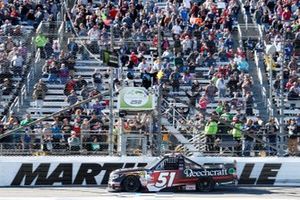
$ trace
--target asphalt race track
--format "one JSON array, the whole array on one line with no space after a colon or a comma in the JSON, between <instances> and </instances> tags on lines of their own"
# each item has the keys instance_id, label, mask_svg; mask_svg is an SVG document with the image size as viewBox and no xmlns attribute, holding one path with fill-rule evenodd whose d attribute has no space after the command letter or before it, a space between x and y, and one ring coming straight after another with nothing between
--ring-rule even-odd
<instances>
[{"instance_id":1,"label":"asphalt race track","mask_svg":"<svg viewBox=\"0 0 300 200\"><path fill-rule=\"evenodd\" d=\"M46 200L101 200L124 199L122 200L131 199L140 199L151 200L155 199L164 200L179 200L202 199L216 199L229 200L237 199L241 200L254 199L258 199L262 200L269 199L287 199L291 200L295 199L300 200L300 188L294 187L218 187L214 192L210 193L180 192L182 193L112 193L107 191L106 188L86 187L68 187L70 188L62 187L42 187L40 188L0 188L0 200Z\"/></svg>"}]
</instances>

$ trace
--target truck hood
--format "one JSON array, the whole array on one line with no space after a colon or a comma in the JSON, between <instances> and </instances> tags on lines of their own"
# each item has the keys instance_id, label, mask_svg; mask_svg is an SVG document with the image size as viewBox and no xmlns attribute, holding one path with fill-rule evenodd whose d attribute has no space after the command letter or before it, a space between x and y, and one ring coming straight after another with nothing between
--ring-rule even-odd
<instances>
[{"instance_id":1,"label":"truck hood","mask_svg":"<svg viewBox=\"0 0 300 200\"><path fill-rule=\"evenodd\" d=\"M148 171L144 168L122 168L124 169L119 169L112 171L112 173L117 174L129 173L134 172L141 172Z\"/></svg>"}]
</instances>

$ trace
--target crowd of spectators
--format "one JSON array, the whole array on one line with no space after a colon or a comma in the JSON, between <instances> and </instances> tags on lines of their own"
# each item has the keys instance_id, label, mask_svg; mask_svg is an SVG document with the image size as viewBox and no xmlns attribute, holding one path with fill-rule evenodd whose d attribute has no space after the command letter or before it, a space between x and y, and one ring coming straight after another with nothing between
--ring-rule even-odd
<instances>
[{"instance_id":1,"label":"crowd of spectators","mask_svg":"<svg viewBox=\"0 0 300 200\"><path fill-rule=\"evenodd\" d=\"M191 119L189 123L185 121L180 122L181 132L189 133L190 129L185 127L190 124L196 134L205 134L207 139L207 151L213 152L219 149L222 142L230 140L235 142L234 147L238 155L249 156L253 150L267 150L270 155L276 155L276 150L258 141L262 139L276 146L278 129L273 119L265 123L259 116L254 117L254 98L252 92L253 81L250 73L250 69L245 50L240 47L234 33L241 8L237 0L214 1L210 0L195 2L188 0L168 0L165 6L161 7L153 1L121 1L101 1L94 4L88 1L78 1L76 5L65 14L66 30L76 37L83 38L84 42L70 41L67 46L67 51L62 49L56 41L47 39L43 35L39 35L40 39L36 43L46 61L43 67L43 79L35 85L34 96L37 107L43 107L42 101L47 91L47 84L52 85L65 84L64 93L67 104L71 106L78 102L102 93L106 89L104 79L109 79L109 72L105 72L95 69L91 83L81 76L76 76L75 67L76 59L87 60L94 54L99 54L109 42L110 33L113 29L114 39L118 42L121 64L127 72L114 78L114 85L117 89L121 85L134 86L141 86L151 90L161 85L163 98L175 98L184 92L186 107L182 108L176 108L183 117ZM33 144L36 138L44 141L43 149L48 151L68 147L73 151L106 149L107 136L100 131L108 131L108 120L102 111L110 105L103 95L91 102L76 107L56 118L52 124L41 124L33 128L36 134L40 129L42 137L27 137L27 142L23 139L23 145L28 143ZM252 13L257 23L262 25L266 41L275 40L278 50L270 62L281 65L281 45L284 49L284 60L288 61L293 55L291 47L296 41L282 43L282 39L289 39L293 33L296 37L298 16L296 7L284 5L286 1L251 1L244 2L245 9L248 15ZM285 81L288 93L299 92L298 68L294 65L293 60L285 67L287 72ZM128 132L135 128L149 132L148 122L138 115L136 119L129 119L125 121L123 129ZM291 120L286 128L290 134L299 131L299 121ZM293 11L294 23L286 14L289 9ZM295 140L290 136L289 144L295 150ZM157 54L157 48L161 49L161 60ZM40 13L43 7L37 7L36 13ZM51 7L50 13L55 14L55 8ZM119 129L121 125L117 123L115 129ZM290 30L286 24L290 24ZM258 17L260 11L262 16Z\"/></svg>"},{"instance_id":2,"label":"crowd of spectators","mask_svg":"<svg viewBox=\"0 0 300 200\"><path fill-rule=\"evenodd\" d=\"M284 73L282 78L283 78L284 89L287 94L288 100L299 100L300 96L299 87L299 73L300 73L297 62L299 54L299 22L299 16L298 1L279 1L266 3L262 1L258 1L255 7L251 9L258 24L261 25L264 36L264 42L268 45L273 45L275 48L273 55L265 55L266 59L266 65L272 67L274 77L279 76L281 68L282 67ZM273 86L277 92L280 88L280 77L277 78Z\"/></svg>"},{"instance_id":3,"label":"crowd of spectators","mask_svg":"<svg viewBox=\"0 0 300 200\"><path fill-rule=\"evenodd\" d=\"M61 4L57 1L35 1L27 0L25 1L2 1L0 4L0 74L0 83L1 93L0 98L2 113L4 115L8 114L10 105L13 103L15 95L17 95L18 91L21 87L20 82L25 76L29 67L26 65L30 60L30 55L35 56L32 54L32 49L29 45L35 29L37 28L41 21L52 19L55 20Z\"/></svg>"},{"instance_id":4,"label":"crowd of spectators","mask_svg":"<svg viewBox=\"0 0 300 200\"><path fill-rule=\"evenodd\" d=\"M292 110L300 106L294 103L300 100L300 87L299 83L300 77L299 78L300 72L298 64L299 56L299 30L299 1L272 1L252 0L250 1L246 0L244 3L244 7L247 15L253 18L254 22L260 27L262 33L260 40L264 43L266 48L270 50L265 53L259 52L264 55L266 70L272 72L273 80L272 84L275 96L275 99L285 98L285 102L288 102L285 109ZM300 131L299 117L294 114L290 117L285 117L285 135L288 139L288 143L289 153L292 155L296 155L298 151L299 139L298 139ZM281 92L281 88L283 88L283 95ZM276 136L273 140L276 141Z\"/></svg>"}]
</instances>

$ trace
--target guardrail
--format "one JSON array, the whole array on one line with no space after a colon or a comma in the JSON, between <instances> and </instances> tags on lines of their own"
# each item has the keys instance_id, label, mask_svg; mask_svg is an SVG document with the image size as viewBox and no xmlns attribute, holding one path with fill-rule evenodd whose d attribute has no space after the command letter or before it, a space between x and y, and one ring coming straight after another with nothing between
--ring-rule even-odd
<instances>
[{"instance_id":1,"label":"guardrail","mask_svg":"<svg viewBox=\"0 0 300 200\"><path fill-rule=\"evenodd\" d=\"M16 132L9 137L6 142L0 143L0 155L35 155L39 154L44 155L68 155L72 154L81 155L92 155L96 154L101 155L109 155L108 149L109 141L109 130L93 131L88 130L79 132L76 137L72 137L70 133L48 133L42 134L40 130L31 130L25 127L22 131ZM239 140L233 139L229 132L227 133L217 133L213 141L206 140L205 134L201 133L196 134L189 142L196 146L198 150L186 152L183 148L184 143L177 146L169 141L164 141L162 144L163 153L167 153L182 152L188 154L201 152L204 156L245 156L249 157L258 156L276 156L279 152L265 144L255 139L251 140L247 139L245 135ZM135 155L150 155L153 150L151 144L152 137L145 131L135 131L124 132L122 135L118 134L114 135L113 143L114 149L114 155L134 156ZM255 133L256 137L266 141L270 135L266 134L263 129ZM274 146L281 144L279 140ZM69 138L74 138L75 141L69 140ZM163 134L167 134L169 132L163 132ZM285 150L288 148L285 145ZM185 135L189 135L187 132Z\"/></svg>"},{"instance_id":2,"label":"guardrail","mask_svg":"<svg viewBox=\"0 0 300 200\"><path fill-rule=\"evenodd\" d=\"M0 155L35 155L39 154L46 155L67 155L71 154L86 155L109 155L108 147L109 145L109 134L108 130L90 130L82 131L75 135L71 135L71 133L50 133L41 134L41 128L32 130L28 128L24 128L24 129L11 135L5 142L0 143ZM114 135L113 141L114 149L114 155L146 155L148 151L151 151L151 147L146 145L151 143L147 132L143 131L131 131L123 134L122 136L118 135ZM119 140L123 141L120 145Z\"/></svg>"}]
</instances>

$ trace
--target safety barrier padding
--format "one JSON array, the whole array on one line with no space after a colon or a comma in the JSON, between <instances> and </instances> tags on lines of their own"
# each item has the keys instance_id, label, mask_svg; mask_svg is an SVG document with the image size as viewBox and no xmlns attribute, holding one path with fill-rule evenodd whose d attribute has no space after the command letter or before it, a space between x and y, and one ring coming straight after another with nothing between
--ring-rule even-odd
<instances>
[{"instance_id":1,"label":"safety barrier padding","mask_svg":"<svg viewBox=\"0 0 300 200\"><path fill-rule=\"evenodd\" d=\"M159 158L153 157L115 157L93 156L69 156L55 157L51 156L23 157L12 156L10 157L0 157L0 186L82 186L103 185L107 184L110 172L115 169L122 168L142 167ZM257 185L292 186L300 186L300 158L279 158L275 157L257 158L227 157L191 157L189 158L200 164L221 163L233 163L235 160L237 164L237 172L240 185Z\"/></svg>"}]
</instances>

